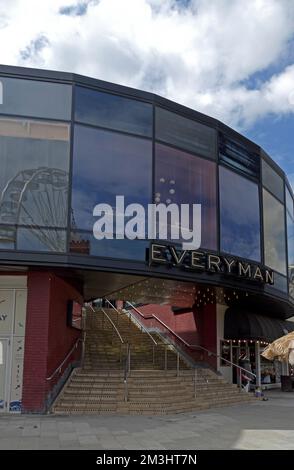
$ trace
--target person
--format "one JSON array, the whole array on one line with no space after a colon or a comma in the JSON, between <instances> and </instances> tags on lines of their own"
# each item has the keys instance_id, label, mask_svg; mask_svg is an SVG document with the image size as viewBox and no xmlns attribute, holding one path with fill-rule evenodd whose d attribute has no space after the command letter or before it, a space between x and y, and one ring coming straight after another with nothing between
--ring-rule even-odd
<instances>
[{"instance_id":1,"label":"person","mask_svg":"<svg viewBox=\"0 0 294 470\"><path fill-rule=\"evenodd\" d=\"M241 374L242 386L245 390L247 392L249 392L250 386L251 381L252 383L252 378L253 376L249 373L253 371L252 370L250 361L246 354L247 353L241 353L239 357L239 363L238 365L244 369L246 370L241 370ZM246 374L246 371L250 372L248 373L250 374Z\"/></svg>"},{"instance_id":2,"label":"person","mask_svg":"<svg viewBox=\"0 0 294 470\"><path fill-rule=\"evenodd\" d=\"M271 378L270 371L267 369L265 369L262 374L262 383L267 384L271 383Z\"/></svg>"}]
</instances>

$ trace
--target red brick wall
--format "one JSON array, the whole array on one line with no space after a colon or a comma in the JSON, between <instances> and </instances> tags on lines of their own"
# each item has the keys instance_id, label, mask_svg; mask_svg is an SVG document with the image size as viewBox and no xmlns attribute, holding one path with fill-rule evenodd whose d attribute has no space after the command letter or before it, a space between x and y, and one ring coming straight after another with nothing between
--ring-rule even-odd
<instances>
[{"instance_id":1,"label":"red brick wall","mask_svg":"<svg viewBox=\"0 0 294 470\"><path fill-rule=\"evenodd\" d=\"M68 327L66 323L67 301L71 299L81 303L83 302L82 297L75 288L60 278L55 276L54 275L51 279L50 313L49 318L48 341L48 347L47 366L48 376L50 376L59 365L70 350L78 338L81 337L81 331L71 327ZM56 382L56 380L52 380L50 383L51 387ZM55 379L59 379L57 375Z\"/></svg>"},{"instance_id":2,"label":"red brick wall","mask_svg":"<svg viewBox=\"0 0 294 470\"><path fill-rule=\"evenodd\" d=\"M153 314L155 315L183 339L187 342L191 344L199 344L199 333L198 329L196 316L193 311L185 313L174 313L170 305L165 305L152 304L148 305L139 307L140 312L147 316ZM145 322L146 326L151 325L155 327L161 328L161 324L156 321L147 319Z\"/></svg>"},{"instance_id":3,"label":"red brick wall","mask_svg":"<svg viewBox=\"0 0 294 470\"><path fill-rule=\"evenodd\" d=\"M76 288L50 272L33 272L28 273L28 293L24 363L23 390L22 407L25 412L41 412L45 410L46 397L58 380L59 375L49 383L46 379L62 361L80 334L81 332L66 325L67 300L73 299L81 302L82 299ZM80 349L69 359L68 363L78 356Z\"/></svg>"},{"instance_id":4,"label":"red brick wall","mask_svg":"<svg viewBox=\"0 0 294 470\"><path fill-rule=\"evenodd\" d=\"M200 309L185 313L174 313L170 305L164 305L151 304L139 307L140 312L147 318L145 320L137 314L138 318L143 322L146 327L154 327L159 329L168 335L172 339L178 343L180 347L194 359L208 362L214 367L216 367L216 358L200 350L196 351L195 349L185 347L181 341L177 340L176 336L168 332L160 322L150 317L153 314L166 324L171 330L188 343L192 345L199 345L213 352L216 352L216 343L217 339L216 324L216 305L207 305Z\"/></svg>"},{"instance_id":5,"label":"red brick wall","mask_svg":"<svg viewBox=\"0 0 294 470\"><path fill-rule=\"evenodd\" d=\"M210 351L217 353L217 327L216 308L216 304L209 304L199 310L196 310L196 314L198 317L199 330L200 340L200 345ZM214 356L210 356L206 353L204 353L203 359L216 369L217 365L217 358Z\"/></svg>"},{"instance_id":6,"label":"red brick wall","mask_svg":"<svg viewBox=\"0 0 294 470\"><path fill-rule=\"evenodd\" d=\"M43 411L46 389L48 342L49 311L50 305L50 282L48 273L32 272L28 274L28 295L27 304L26 327L24 363L23 380L22 406L24 411Z\"/></svg>"}]
</instances>

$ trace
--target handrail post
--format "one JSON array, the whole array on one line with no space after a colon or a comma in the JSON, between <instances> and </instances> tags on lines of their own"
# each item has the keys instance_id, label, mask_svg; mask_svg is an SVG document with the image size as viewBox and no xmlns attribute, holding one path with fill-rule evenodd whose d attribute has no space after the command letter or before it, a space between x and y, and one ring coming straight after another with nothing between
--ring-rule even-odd
<instances>
[{"instance_id":1,"label":"handrail post","mask_svg":"<svg viewBox=\"0 0 294 470\"><path fill-rule=\"evenodd\" d=\"M126 403L128 400L128 386L127 379L124 380L125 388L125 396L124 398Z\"/></svg>"},{"instance_id":2,"label":"handrail post","mask_svg":"<svg viewBox=\"0 0 294 470\"><path fill-rule=\"evenodd\" d=\"M157 343L143 323L140 323L140 322L137 317L132 314L128 309L127 314L129 318L129 322L131 319L135 320L135 324L141 329L142 333L145 331L155 346L157 346ZM145 319L144 315L130 302L128 300L127 302L132 309L133 310L139 314L139 315Z\"/></svg>"},{"instance_id":3,"label":"handrail post","mask_svg":"<svg viewBox=\"0 0 294 470\"><path fill-rule=\"evenodd\" d=\"M179 377L179 371L180 359L179 361L180 357L179 359L179 353L177 350L177 377Z\"/></svg>"},{"instance_id":4,"label":"handrail post","mask_svg":"<svg viewBox=\"0 0 294 470\"><path fill-rule=\"evenodd\" d=\"M165 371L167 371L167 346L165 346Z\"/></svg>"},{"instance_id":5,"label":"handrail post","mask_svg":"<svg viewBox=\"0 0 294 470\"><path fill-rule=\"evenodd\" d=\"M81 362L81 366L83 366L84 365L85 355L86 336L86 331L84 330L82 334L82 347Z\"/></svg>"},{"instance_id":6,"label":"handrail post","mask_svg":"<svg viewBox=\"0 0 294 470\"><path fill-rule=\"evenodd\" d=\"M242 390L242 377L241 373L242 375L241 368L239 368L239 381L240 393Z\"/></svg>"},{"instance_id":7,"label":"handrail post","mask_svg":"<svg viewBox=\"0 0 294 470\"><path fill-rule=\"evenodd\" d=\"M131 344L127 343L127 347L125 359L125 365L124 382L124 386L125 384L124 391L124 399L126 403L128 400L128 378L130 371L130 345Z\"/></svg>"},{"instance_id":8,"label":"handrail post","mask_svg":"<svg viewBox=\"0 0 294 470\"><path fill-rule=\"evenodd\" d=\"M77 347L77 345L78 343L84 341L80 338L78 338L74 345L64 359L58 366L52 374L48 377L46 377L46 381L50 381L57 373L61 373L62 371L63 366Z\"/></svg>"},{"instance_id":9,"label":"handrail post","mask_svg":"<svg viewBox=\"0 0 294 470\"><path fill-rule=\"evenodd\" d=\"M197 386L196 388L197 376L197 369L195 366L194 371L194 397L196 400L196 390Z\"/></svg>"},{"instance_id":10,"label":"handrail post","mask_svg":"<svg viewBox=\"0 0 294 470\"><path fill-rule=\"evenodd\" d=\"M155 363L155 346L153 343L153 366Z\"/></svg>"}]
</instances>

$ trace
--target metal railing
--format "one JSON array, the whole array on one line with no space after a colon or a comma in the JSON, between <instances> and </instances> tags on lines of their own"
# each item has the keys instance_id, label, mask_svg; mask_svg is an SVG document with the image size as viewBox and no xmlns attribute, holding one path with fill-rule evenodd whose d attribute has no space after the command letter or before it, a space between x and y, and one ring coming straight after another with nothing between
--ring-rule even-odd
<instances>
[{"instance_id":1,"label":"metal railing","mask_svg":"<svg viewBox=\"0 0 294 470\"><path fill-rule=\"evenodd\" d=\"M125 344L125 342L122 337L118 329L112 320L102 307L97 308L100 310L101 310L106 317L109 321L113 327L114 330L119 338L121 343L124 344ZM90 305L91 310L96 313L96 310L92 307L94 306Z\"/></svg>"},{"instance_id":2,"label":"metal railing","mask_svg":"<svg viewBox=\"0 0 294 470\"><path fill-rule=\"evenodd\" d=\"M164 350L164 369L167 373L168 367L168 350L172 350L176 355L176 374L178 378L180 374L180 359L181 357L190 369L194 370L193 378L194 386L194 396L196 399L197 391L197 365L189 363L188 359L176 348L175 344L163 336L164 340L168 343L163 345L157 343L146 327L142 324L134 313L128 311L129 316L148 336L152 342L152 360L155 365L155 350L158 357L163 346ZM241 392L242 388L242 372L245 377L249 375L256 378L255 374L221 356L220 355L197 344L191 344L184 340L159 318L156 315L152 314L146 317L142 312L130 302L127 302L131 309L135 311L141 318L147 319L153 318L157 321L176 338L189 349L196 349L204 351L210 356L216 357L236 368L238 372L237 377L239 377L238 383ZM128 399L128 381L131 371L131 344L124 341L118 329L113 321L101 306L99 308L110 322L121 342L121 345L125 344L127 347L124 362L124 374L123 378L124 382L124 398L127 403ZM116 312L117 320L122 313L107 299L105 300L113 311ZM91 305L91 309L95 312L95 310Z\"/></svg>"},{"instance_id":3,"label":"metal railing","mask_svg":"<svg viewBox=\"0 0 294 470\"><path fill-rule=\"evenodd\" d=\"M77 349L79 342L82 342L83 344L83 339L79 338L69 352L65 357L61 363L59 365L49 377L46 377L46 381L50 381L57 373L61 373L62 368L65 363L66 363L68 359L71 355L75 349Z\"/></svg>"},{"instance_id":4,"label":"metal railing","mask_svg":"<svg viewBox=\"0 0 294 470\"><path fill-rule=\"evenodd\" d=\"M126 349L124 369L124 378L123 376L124 384L124 389L125 401L128 401L128 379L130 371L130 344L127 342L125 342L120 333L119 330L113 321L110 317L105 311L103 307L99 306L96 310L100 310L109 321L111 324L119 339L121 344L119 361L122 363L122 346L126 344ZM111 303L111 302L106 299L109 304L111 305L113 309L117 311L117 323L118 321L118 316L119 312L118 311ZM91 309L95 314L96 312L92 305L89 305Z\"/></svg>"},{"instance_id":5,"label":"metal railing","mask_svg":"<svg viewBox=\"0 0 294 470\"><path fill-rule=\"evenodd\" d=\"M128 380L130 372L130 368L131 354L130 345L131 344L127 343L127 350L125 366L124 375L124 399L126 403L128 400Z\"/></svg>"},{"instance_id":6,"label":"metal railing","mask_svg":"<svg viewBox=\"0 0 294 470\"><path fill-rule=\"evenodd\" d=\"M180 354L179 352L172 343L164 344L158 344L148 330L143 324L139 322L136 316L130 311L128 311L129 318L133 320L137 327L146 333L152 342L152 361L155 365L155 357L159 357L161 350L164 349L164 369L167 373L168 367L168 350L173 349L176 355L176 375L179 376L180 368ZM131 344L127 342L127 352L125 362L124 378L125 388L125 401L128 401L128 379L130 375L131 371ZM120 314L121 316L125 312L119 312L117 308L107 299L105 299L109 306L117 313L117 321ZM142 315L140 311L130 302L128 302L132 309L136 310L138 314Z\"/></svg>"},{"instance_id":7,"label":"metal railing","mask_svg":"<svg viewBox=\"0 0 294 470\"><path fill-rule=\"evenodd\" d=\"M186 341L176 333L167 325L159 318L153 314L146 316L135 307L129 302L127 302L142 318L147 319L153 318L161 324L175 337L180 341L187 347L191 349L198 349L206 352L209 356L213 356L227 363L236 368L238 377L238 384L241 391L242 387L242 371L246 378L249 374L252 377L257 378L256 374L246 369L214 352L205 348L200 345L196 344L197 345L191 344ZM195 375L196 373L196 367L195 369Z\"/></svg>"},{"instance_id":8,"label":"metal railing","mask_svg":"<svg viewBox=\"0 0 294 470\"><path fill-rule=\"evenodd\" d=\"M156 346L157 346L157 342L156 341L152 336L145 326L138 322L137 318L129 311L128 310L129 318L133 317L131 318L136 322L138 327L142 329L141 330L145 331L146 333L154 344ZM117 315L117 322L118 320L118 316L121 315L121 314L115 306L107 299L104 300L109 304L112 309L116 311ZM128 302L131 307L136 310L136 308L129 302Z\"/></svg>"}]
</instances>

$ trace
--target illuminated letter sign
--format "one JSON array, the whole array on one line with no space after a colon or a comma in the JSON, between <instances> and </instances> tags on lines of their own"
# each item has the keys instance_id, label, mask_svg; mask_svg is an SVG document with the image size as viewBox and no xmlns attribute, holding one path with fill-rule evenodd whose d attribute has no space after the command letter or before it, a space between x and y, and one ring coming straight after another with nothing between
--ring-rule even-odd
<instances>
[{"instance_id":1,"label":"illuminated letter sign","mask_svg":"<svg viewBox=\"0 0 294 470\"><path fill-rule=\"evenodd\" d=\"M243 278L248 281L254 281L263 284L274 285L274 271L254 263L250 263L240 261L234 258L229 259L223 256L210 253L193 250L178 250L175 246L169 245L151 243L148 254L149 265L166 265L169 269L172 267L194 271L206 271L206 273L230 276L238 278Z\"/></svg>"}]
</instances>

